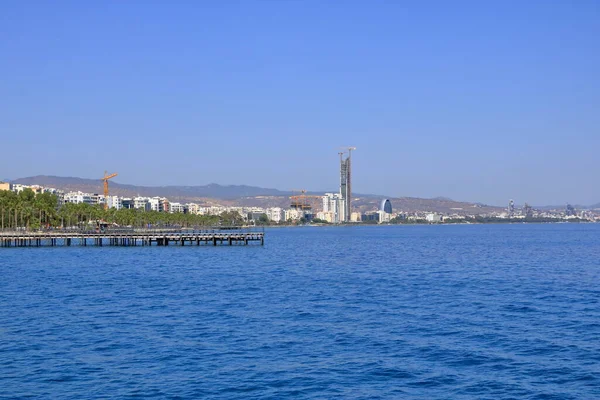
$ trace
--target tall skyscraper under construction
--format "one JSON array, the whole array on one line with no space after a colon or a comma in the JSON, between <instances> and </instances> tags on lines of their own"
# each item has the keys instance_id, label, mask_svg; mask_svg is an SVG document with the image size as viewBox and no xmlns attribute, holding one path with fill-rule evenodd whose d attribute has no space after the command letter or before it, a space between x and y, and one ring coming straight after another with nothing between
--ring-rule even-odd
<instances>
[{"instance_id":1,"label":"tall skyscraper under construction","mask_svg":"<svg viewBox=\"0 0 600 400\"><path fill-rule=\"evenodd\" d=\"M351 183L351 157L352 151L357 149L354 147L343 148L348 151L348 155L344 159L344 153L339 153L340 157L340 192L342 203L342 209L340 215L340 222L350 221L351 217L351 202L352 198Z\"/></svg>"}]
</instances>

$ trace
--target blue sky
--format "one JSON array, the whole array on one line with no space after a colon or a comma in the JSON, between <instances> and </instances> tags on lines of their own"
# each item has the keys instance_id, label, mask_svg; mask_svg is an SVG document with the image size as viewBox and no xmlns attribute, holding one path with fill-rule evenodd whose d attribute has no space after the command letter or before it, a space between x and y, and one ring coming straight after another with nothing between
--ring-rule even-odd
<instances>
[{"instance_id":1,"label":"blue sky","mask_svg":"<svg viewBox=\"0 0 600 400\"><path fill-rule=\"evenodd\" d=\"M40 174L97 178L106 170L119 172L118 182L149 185L246 184L283 189L336 190L338 183L338 146L358 146L353 158L354 191L392 196L443 197L502 205L512 198L519 204L599 203L598 167L600 138L600 1L577 1L452 2L442 1L173 1L84 2L5 1L0 14L0 178L15 178Z\"/></svg>"}]
</instances>

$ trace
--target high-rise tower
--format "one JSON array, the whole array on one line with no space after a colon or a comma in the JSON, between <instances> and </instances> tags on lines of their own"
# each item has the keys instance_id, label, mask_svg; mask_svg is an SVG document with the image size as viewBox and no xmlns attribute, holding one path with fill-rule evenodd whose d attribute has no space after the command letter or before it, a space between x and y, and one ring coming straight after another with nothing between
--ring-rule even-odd
<instances>
[{"instance_id":1,"label":"high-rise tower","mask_svg":"<svg viewBox=\"0 0 600 400\"><path fill-rule=\"evenodd\" d=\"M356 147L345 147L343 149L348 151L348 156L344 159L344 153L339 153L340 157L340 193L342 201L342 209L340 215L340 222L350 221L351 217L351 204L352 196L351 173L351 155L353 150L356 150Z\"/></svg>"}]
</instances>

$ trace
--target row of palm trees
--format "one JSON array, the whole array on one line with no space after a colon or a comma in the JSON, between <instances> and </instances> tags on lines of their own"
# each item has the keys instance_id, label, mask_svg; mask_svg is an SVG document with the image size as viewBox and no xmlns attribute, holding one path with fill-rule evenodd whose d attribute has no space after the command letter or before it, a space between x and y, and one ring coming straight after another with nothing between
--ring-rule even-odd
<instances>
[{"instance_id":1,"label":"row of palm trees","mask_svg":"<svg viewBox=\"0 0 600 400\"><path fill-rule=\"evenodd\" d=\"M0 226L2 230L54 228L63 228L74 227L83 228L95 225L103 224L134 227L143 227L178 226L182 227L205 226L227 226L242 225L244 221L238 212L227 212L217 216L213 215L198 215L178 213L164 213L131 209L112 209L104 210L101 206L82 203L77 204L69 203L59 206L57 196L50 193L35 194L31 189L26 189L18 193L7 191L0 191Z\"/></svg>"},{"instance_id":2,"label":"row of palm trees","mask_svg":"<svg viewBox=\"0 0 600 400\"><path fill-rule=\"evenodd\" d=\"M49 224L54 221L58 213L57 206L58 200L55 195L48 193L35 194L30 188L17 193L10 191L0 191L0 226L2 229L29 228L38 228Z\"/></svg>"}]
</instances>

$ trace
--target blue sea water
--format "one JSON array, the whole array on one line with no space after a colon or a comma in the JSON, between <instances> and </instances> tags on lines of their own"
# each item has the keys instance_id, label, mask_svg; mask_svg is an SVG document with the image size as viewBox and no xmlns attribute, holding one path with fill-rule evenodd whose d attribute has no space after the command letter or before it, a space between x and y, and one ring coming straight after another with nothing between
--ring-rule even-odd
<instances>
[{"instance_id":1,"label":"blue sea water","mask_svg":"<svg viewBox=\"0 0 600 400\"><path fill-rule=\"evenodd\" d=\"M267 230L265 246L216 247L44 248L0 249L0 398L78 399L109 398L193 398L404 399L600 399L600 224L507 225L287 228Z\"/></svg>"}]
</instances>

